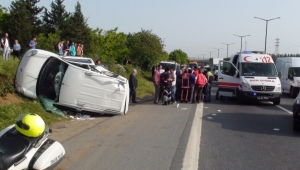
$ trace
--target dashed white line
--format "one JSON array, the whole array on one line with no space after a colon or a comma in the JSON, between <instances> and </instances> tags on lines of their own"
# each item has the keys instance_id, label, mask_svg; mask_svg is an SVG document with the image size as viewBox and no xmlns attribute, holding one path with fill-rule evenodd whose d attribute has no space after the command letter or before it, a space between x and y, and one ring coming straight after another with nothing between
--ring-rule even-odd
<instances>
[{"instance_id":1,"label":"dashed white line","mask_svg":"<svg viewBox=\"0 0 300 170\"><path fill-rule=\"evenodd\" d=\"M286 112L290 114L294 114L292 112L278 105L275 106Z\"/></svg>"},{"instance_id":2,"label":"dashed white line","mask_svg":"<svg viewBox=\"0 0 300 170\"><path fill-rule=\"evenodd\" d=\"M197 107L196 112L194 117L190 133L188 141L187 148L185 152L183 161L182 170L197 170L198 168L198 163L200 152L201 131L202 125L203 105L203 103L201 103L197 105Z\"/></svg>"}]
</instances>

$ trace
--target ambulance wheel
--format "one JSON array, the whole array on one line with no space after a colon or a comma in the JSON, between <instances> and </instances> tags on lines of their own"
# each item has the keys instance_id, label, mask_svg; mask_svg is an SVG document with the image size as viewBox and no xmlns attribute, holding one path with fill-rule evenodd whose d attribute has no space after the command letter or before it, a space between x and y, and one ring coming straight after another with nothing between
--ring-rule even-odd
<instances>
[{"instance_id":1,"label":"ambulance wheel","mask_svg":"<svg viewBox=\"0 0 300 170\"><path fill-rule=\"evenodd\" d=\"M240 92L238 90L237 92L237 98L236 96L237 101L239 104L243 104L244 102L244 101Z\"/></svg>"},{"instance_id":2,"label":"ambulance wheel","mask_svg":"<svg viewBox=\"0 0 300 170\"><path fill-rule=\"evenodd\" d=\"M280 103L280 99L280 98L273 101L273 105L279 105Z\"/></svg>"},{"instance_id":3,"label":"ambulance wheel","mask_svg":"<svg viewBox=\"0 0 300 170\"><path fill-rule=\"evenodd\" d=\"M298 121L297 120L293 120L293 131L299 132L300 130L300 126Z\"/></svg>"}]
</instances>

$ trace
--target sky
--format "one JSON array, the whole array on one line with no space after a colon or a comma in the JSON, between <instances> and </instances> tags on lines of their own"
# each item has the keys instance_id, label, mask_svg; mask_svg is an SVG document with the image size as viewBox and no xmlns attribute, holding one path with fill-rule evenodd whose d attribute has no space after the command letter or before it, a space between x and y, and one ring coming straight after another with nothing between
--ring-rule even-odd
<instances>
[{"instance_id":1,"label":"sky","mask_svg":"<svg viewBox=\"0 0 300 170\"><path fill-rule=\"evenodd\" d=\"M279 38L279 46L278 50L280 54L296 54L300 53L300 14L299 10L300 0L195 0L112 0L83 0L78 2L80 2L83 14L88 20L89 27L110 30L118 27L118 32L131 33L135 33L141 31L141 29L150 30L164 41L165 46L164 50L169 53L174 50L180 49L186 53L190 59L200 59L212 57L218 58L218 50L220 58L227 56L227 46L221 43L233 44L228 46L228 56L240 51L241 45L243 50L247 50L264 51L265 45L266 25L266 21L253 18L256 17L266 19L279 18L268 22L267 37L267 44L266 49L267 53L275 53L275 39ZM64 3L68 12L74 12L77 0L65 0ZM44 6L49 9L51 2L50 0L41 0L37 6ZM9 7L12 1L6 0L0 0L0 4L5 7ZM251 35L243 38L241 44L241 38L232 34L243 36Z\"/></svg>"}]
</instances>

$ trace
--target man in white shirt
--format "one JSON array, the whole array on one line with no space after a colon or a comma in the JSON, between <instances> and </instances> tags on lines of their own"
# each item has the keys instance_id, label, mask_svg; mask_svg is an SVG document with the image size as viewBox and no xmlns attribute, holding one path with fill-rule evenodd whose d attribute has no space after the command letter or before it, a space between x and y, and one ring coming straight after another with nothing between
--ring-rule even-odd
<instances>
[{"instance_id":1,"label":"man in white shirt","mask_svg":"<svg viewBox=\"0 0 300 170\"><path fill-rule=\"evenodd\" d=\"M9 49L10 51L9 46L8 33L5 33L3 38L1 38L1 46L3 50L3 60L8 60L9 56Z\"/></svg>"},{"instance_id":2,"label":"man in white shirt","mask_svg":"<svg viewBox=\"0 0 300 170\"><path fill-rule=\"evenodd\" d=\"M58 55L64 56L63 55L65 54L63 52L64 40L61 40L58 45Z\"/></svg>"}]
</instances>

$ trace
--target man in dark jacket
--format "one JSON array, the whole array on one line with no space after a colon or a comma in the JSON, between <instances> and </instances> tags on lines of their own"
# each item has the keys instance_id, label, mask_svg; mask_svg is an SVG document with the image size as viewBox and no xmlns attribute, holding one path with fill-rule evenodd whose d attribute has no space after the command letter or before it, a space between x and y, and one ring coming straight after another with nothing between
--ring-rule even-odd
<instances>
[{"instance_id":1,"label":"man in dark jacket","mask_svg":"<svg viewBox=\"0 0 300 170\"><path fill-rule=\"evenodd\" d=\"M136 100L136 90L138 86L138 82L136 78L137 71L135 70L137 69L133 69L132 74L130 76L129 81L130 95L133 103L138 103Z\"/></svg>"}]
</instances>

